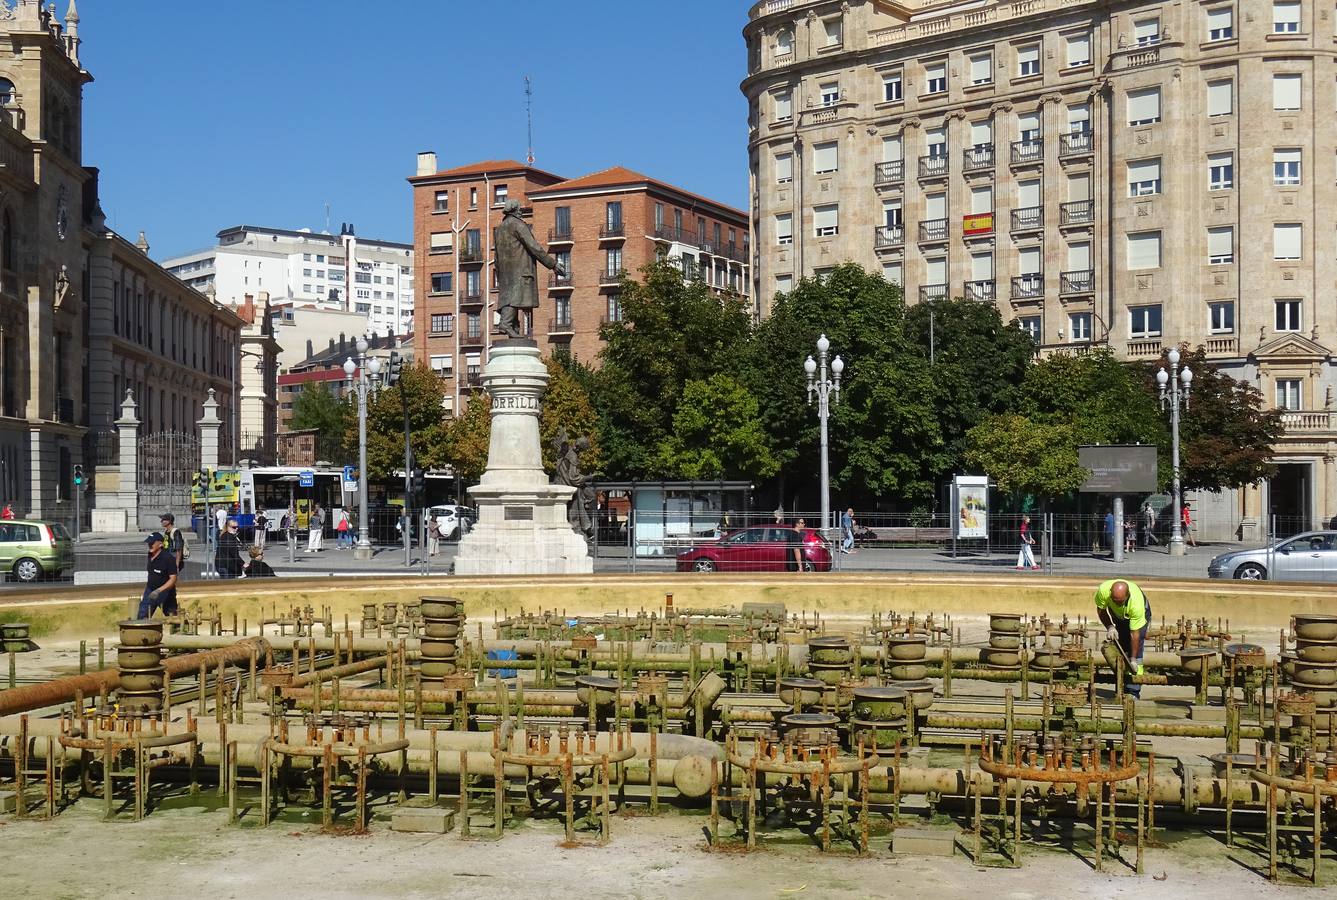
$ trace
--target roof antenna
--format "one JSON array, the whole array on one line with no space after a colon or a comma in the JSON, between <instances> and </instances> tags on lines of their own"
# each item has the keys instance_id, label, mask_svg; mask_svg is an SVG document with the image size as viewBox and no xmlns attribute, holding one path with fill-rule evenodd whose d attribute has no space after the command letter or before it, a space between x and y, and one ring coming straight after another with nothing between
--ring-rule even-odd
<instances>
[{"instance_id":1,"label":"roof antenna","mask_svg":"<svg viewBox=\"0 0 1337 900\"><path fill-rule=\"evenodd\" d=\"M327 201L325 204L325 233L329 233L330 225L330 220L331 204Z\"/></svg>"},{"instance_id":2,"label":"roof antenna","mask_svg":"<svg viewBox=\"0 0 1337 900\"><path fill-rule=\"evenodd\" d=\"M530 77L527 74L524 79L525 83L525 90L528 136L528 141L527 164L531 166L535 163L534 151L532 121L532 90Z\"/></svg>"}]
</instances>

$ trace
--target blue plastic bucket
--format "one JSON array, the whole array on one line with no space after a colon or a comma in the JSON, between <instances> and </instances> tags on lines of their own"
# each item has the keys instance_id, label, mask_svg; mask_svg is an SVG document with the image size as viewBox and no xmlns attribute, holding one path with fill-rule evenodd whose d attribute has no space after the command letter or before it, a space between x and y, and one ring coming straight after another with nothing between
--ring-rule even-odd
<instances>
[{"instance_id":1,"label":"blue plastic bucket","mask_svg":"<svg viewBox=\"0 0 1337 900\"><path fill-rule=\"evenodd\" d=\"M515 649L496 649L487 651L488 660L503 661L514 660L518 657ZM504 679L512 679L517 677L517 669L499 669L494 671L497 677Z\"/></svg>"}]
</instances>

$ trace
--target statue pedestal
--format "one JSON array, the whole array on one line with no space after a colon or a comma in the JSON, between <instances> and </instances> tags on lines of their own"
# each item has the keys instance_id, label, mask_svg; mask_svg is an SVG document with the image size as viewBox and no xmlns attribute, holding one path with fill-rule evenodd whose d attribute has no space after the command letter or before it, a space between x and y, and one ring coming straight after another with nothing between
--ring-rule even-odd
<instances>
[{"instance_id":1,"label":"statue pedestal","mask_svg":"<svg viewBox=\"0 0 1337 900\"><path fill-rule=\"evenodd\" d=\"M491 434L487 469L479 485L468 489L479 509L478 523L460 542L454 570L456 575L585 574L594 570L586 541L571 528L567 516L568 504L576 490L570 486L550 484L542 465L539 431L540 402L548 382L548 373L534 341L512 340L495 344L481 379L491 398Z\"/></svg>"}]
</instances>

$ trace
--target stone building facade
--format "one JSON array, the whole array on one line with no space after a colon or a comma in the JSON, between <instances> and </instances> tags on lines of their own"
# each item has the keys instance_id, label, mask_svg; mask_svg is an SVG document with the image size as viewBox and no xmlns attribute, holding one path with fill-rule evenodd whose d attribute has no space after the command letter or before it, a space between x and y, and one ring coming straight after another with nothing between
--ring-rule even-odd
<instances>
[{"instance_id":1,"label":"stone building facade","mask_svg":"<svg viewBox=\"0 0 1337 900\"><path fill-rule=\"evenodd\" d=\"M706 282L715 291L746 295L750 292L748 219L745 213L620 166L571 180L515 161L485 161L438 172L435 153L420 154L417 174L413 179L416 283L414 351L447 380L446 408L461 411L471 389L478 386L492 341L496 294L493 239L506 199L516 199L541 246L564 262L568 274L564 278L539 267L539 308L522 312L521 325L548 354L560 345L585 362L594 362L601 347L600 326L621 317L619 294L624 273L634 275L657 255L676 260L687 276Z\"/></svg>"},{"instance_id":2,"label":"stone building facade","mask_svg":"<svg viewBox=\"0 0 1337 900\"><path fill-rule=\"evenodd\" d=\"M1282 473L1266 486L1200 498L1202 516L1218 522L1221 536L1261 537L1274 515L1313 524L1337 515L1337 425L1333 411L1337 309L1330 299L1337 274L1337 230L1317 213L1337 200L1333 8L1308 0L1031 0L969 3L866 0L763 0L752 7L747 28L750 155L757 297L770 298L800 278L849 259L902 284L909 302L949 296L994 303L1048 351L1107 346L1125 358L1152 361L1175 344L1203 345L1212 361L1259 386L1268 402L1284 409L1287 433L1276 450Z\"/></svg>"}]
</instances>

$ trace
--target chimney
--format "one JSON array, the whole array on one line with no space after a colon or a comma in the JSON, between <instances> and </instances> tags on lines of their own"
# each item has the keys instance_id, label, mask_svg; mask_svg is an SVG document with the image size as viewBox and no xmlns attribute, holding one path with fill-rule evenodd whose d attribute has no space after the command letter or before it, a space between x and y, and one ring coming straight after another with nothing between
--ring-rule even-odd
<instances>
[{"instance_id":1,"label":"chimney","mask_svg":"<svg viewBox=\"0 0 1337 900\"><path fill-rule=\"evenodd\" d=\"M425 151L417 153L417 176L431 175L436 173L438 166L436 153L432 151Z\"/></svg>"},{"instance_id":2,"label":"chimney","mask_svg":"<svg viewBox=\"0 0 1337 900\"><path fill-rule=\"evenodd\" d=\"M148 254L150 247L149 243L147 241L145 231L141 230L138 235L138 239L135 245L140 251L146 255Z\"/></svg>"},{"instance_id":3,"label":"chimney","mask_svg":"<svg viewBox=\"0 0 1337 900\"><path fill-rule=\"evenodd\" d=\"M308 359L315 355L314 354L313 341L309 339L306 342L306 356Z\"/></svg>"}]
</instances>

